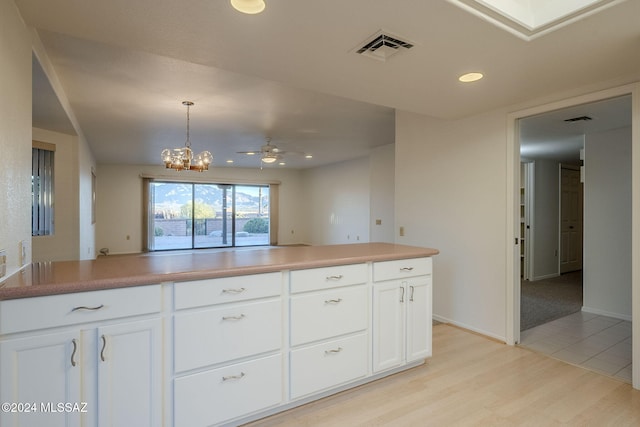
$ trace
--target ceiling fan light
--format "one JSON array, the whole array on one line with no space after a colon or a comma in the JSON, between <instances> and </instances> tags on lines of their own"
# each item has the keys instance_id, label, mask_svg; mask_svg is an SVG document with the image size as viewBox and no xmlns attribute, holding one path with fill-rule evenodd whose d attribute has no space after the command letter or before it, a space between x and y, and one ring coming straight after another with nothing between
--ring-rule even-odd
<instances>
[{"instance_id":1,"label":"ceiling fan light","mask_svg":"<svg viewBox=\"0 0 640 427\"><path fill-rule=\"evenodd\" d=\"M270 164L276 162L277 160L277 156L270 155L266 155L261 158L262 162Z\"/></svg>"},{"instance_id":2,"label":"ceiling fan light","mask_svg":"<svg viewBox=\"0 0 640 427\"><path fill-rule=\"evenodd\" d=\"M265 4L264 0L230 0L231 5L237 10L243 13L250 14L257 14L262 12L265 8Z\"/></svg>"}]
</instances>

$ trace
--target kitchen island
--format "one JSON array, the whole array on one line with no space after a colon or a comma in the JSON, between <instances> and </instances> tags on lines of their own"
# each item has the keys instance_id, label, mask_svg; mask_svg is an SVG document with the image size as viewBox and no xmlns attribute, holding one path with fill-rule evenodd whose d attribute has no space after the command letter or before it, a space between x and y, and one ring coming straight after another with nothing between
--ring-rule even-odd
<instances>
[{"instance_id":1,"label":"kitchen island","mask_svg":"<svg viewBox=\"0 0 640 427\"><path fill-rule=\"evenodd\" d=\"M344 245L285 247L99 257L92 261L37 263L0 283L0 399L17 407L0 415L1 425L151 425L180 426L235 425L296 406L419 364L431 355L431 312L432 258L438 250L382 243ZM52 402L84 405L85 411L48 411ZM25 411L24 403L32 404L37 411Z\"/></svg>"}]
</instances>

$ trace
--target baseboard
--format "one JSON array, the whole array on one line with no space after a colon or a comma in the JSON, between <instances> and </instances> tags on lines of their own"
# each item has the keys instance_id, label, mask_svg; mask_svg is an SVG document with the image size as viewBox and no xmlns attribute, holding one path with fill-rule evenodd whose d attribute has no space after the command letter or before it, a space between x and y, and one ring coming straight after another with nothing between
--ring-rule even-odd
<instances>
[{"instance_id":1,"label":"baseboard","mask_svg":"<svg viewBox=\"0 0 640 427\"><path fill-rule=\"evenodd\" d=\"M632 321L632 317L631 315L627 315L616 313L606 311L589 307L583 306L581 311L593 314L605 316L622 320L628 321Z\"/></svg>"},{"instance_id":2,"label":"baseboard","mask_svg":"<svg viewBox=\"0 0 640 427\"><path fill-rule=\"evenodd\" d=\"M458 322L435 314L431 317L438 321L443 323L447 323L460 328L467 330L471 332L476 333L501 342L506 344L506 338L481 329L476 328L470 325L460 322Z\"/></svg>"},{"instance_id":3,"label":"baseboard","mask_svg":"<svg viewBox=\"0 0 640 427\"><path fill-rule=\"evenodd\" d=\"M550 274L541 276L534 277L529 279L529 281L536 281L549 279L558 277L561 275L557 273L552 273L554 274Z\"/></svg>"}]
</instances>

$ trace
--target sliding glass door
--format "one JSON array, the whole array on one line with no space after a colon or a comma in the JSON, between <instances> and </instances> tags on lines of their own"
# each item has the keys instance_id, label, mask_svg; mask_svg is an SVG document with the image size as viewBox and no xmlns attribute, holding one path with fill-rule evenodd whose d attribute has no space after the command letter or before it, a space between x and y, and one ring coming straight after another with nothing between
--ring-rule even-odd
<instances>
[{"instance_id":1,"label":"sliding glass door","mask_svg":"<svg viewBox=\"0 0 640 427\"><path fill-rule=\"evenodd\" d=\"M241 246L269 245L269 187L255 185L215 184L160 182L150 182L149 193L149 251L230 247Z\"/></svg>"}]
</instances>

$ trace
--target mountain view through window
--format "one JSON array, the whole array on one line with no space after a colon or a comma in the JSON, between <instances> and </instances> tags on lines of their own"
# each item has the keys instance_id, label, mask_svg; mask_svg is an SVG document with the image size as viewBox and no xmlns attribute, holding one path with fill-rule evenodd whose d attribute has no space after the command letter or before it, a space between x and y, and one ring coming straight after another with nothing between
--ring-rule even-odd
<instances>
[{"instance_id":1,"label":"mountain view through window","mask_svg":"<svg viewBox=\"0 0 640 427\"><path fill-rule=\"evenodd\" d=\"M211 184L165 182L151 182L150 189L149 251L165 250L269 245L269 187L256 185Z\"/></svg>"}]
</instances>

